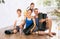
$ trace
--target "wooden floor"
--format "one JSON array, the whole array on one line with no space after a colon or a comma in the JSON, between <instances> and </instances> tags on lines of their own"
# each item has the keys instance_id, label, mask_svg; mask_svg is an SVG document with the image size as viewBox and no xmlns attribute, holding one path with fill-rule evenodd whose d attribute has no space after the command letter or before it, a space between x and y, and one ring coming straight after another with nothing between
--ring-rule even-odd
<instances>
[{"instance_id":1,"label":"wooden floor","mask_svg":"<svg viewBox=\"0 0 60 39\"><path fill-rule=\"evenodd\" d=\"M13 27L10 27L6 28L0 29L0 39L51 39L49 36L45 35L44 36L32 35L27 36L23 34L21 36L19 33L15 34L9 35L4 34L4 31Z\"/></svg>"}]
</instances>

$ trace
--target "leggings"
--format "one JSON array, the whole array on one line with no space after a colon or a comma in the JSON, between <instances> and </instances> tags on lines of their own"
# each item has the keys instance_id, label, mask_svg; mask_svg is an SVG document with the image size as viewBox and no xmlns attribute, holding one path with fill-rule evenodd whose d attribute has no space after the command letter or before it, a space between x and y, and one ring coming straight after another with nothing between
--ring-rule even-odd
<instances>
[{"instance_id":1,"label":"leggings","mask_svg":"<svg viewBox=\"0 0 60 39\"><path fill-rule=\"evenodd\" d=\"M30 35L31 34L30 31L33 27L35 25L30 25L29 27L24 29L23 31L25 35Z\"/></svg>"}]
</instances>

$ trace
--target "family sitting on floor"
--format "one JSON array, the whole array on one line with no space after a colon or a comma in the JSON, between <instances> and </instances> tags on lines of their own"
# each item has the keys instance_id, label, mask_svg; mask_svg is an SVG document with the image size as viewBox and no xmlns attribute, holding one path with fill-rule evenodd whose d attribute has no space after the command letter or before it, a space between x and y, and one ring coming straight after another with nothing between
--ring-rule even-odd
<instances>
[{"instance_id":1,"label":"family sitting on floor","mask_svg":"<svg viewBox=\"0 0 60 39\"><path fill-rule=\"evenodd\" d=\"M35 4L34 6L34 3L31 3L29 9L27 9L25 15L24 13L24 17L23 19L21 13L22 13L21 9L17 9L18 18L15 20L14 25L14 29L12 30L7 30L6 29L5 34L17 34L15 33L20 32L21 35L22 33L23 31L25 35L35 34L40 35L48 35L52 37L52 36L56 34L57 33L51 32L52 25L52 21L53 20L49 19L48 18L47 14L46 14L39 12L38 13L38 8L34 8ZM47 33L44 31L46 30L48 29L50 31ZM36 14L34 15L34 17L32 13Z\"/></svg>"}]
</instances>

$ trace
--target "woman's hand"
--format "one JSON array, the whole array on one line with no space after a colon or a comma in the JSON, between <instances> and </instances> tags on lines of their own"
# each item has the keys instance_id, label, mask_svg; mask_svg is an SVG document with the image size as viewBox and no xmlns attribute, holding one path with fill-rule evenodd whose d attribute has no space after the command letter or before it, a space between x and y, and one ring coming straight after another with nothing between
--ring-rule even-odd
<instances>
[{"instance_id":1,"label":"woman's hand","mask_svg":"<svg viewBox=\"0 0 60 39\"><path fill-rule=\"evenodd\" d=\"M32 32L34 30L32 29L29 31Z\"/></svg>"}]
</instances>

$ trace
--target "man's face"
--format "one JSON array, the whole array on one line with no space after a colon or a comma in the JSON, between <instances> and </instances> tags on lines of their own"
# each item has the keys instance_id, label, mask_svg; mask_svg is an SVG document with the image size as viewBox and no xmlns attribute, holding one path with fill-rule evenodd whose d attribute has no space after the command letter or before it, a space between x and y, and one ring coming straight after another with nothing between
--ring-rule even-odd
<instances>
[{"instance_id":1,"label":"man's face","mask_svg":"<svg viewBox=\"0 0 60 39\"><path fill-rule=\"evenodd\" d=\"M18 10L17 13L20 17L21 13L20 10L19 12Z\"/></svg>"},{"instance_id":2,"label":"man's face","mask_svg":"<svg viewBox=\"0 0 60 39\"><path fill-rule=\"evenodd\" d=\"M30 8L33 9L34 9L34 5L30 5Z\"/></svg>"},{"instance_id":3,"label":"man's face","mask_svg":"<svg viewBox=\"0 0 60 39\"><path fill-rule=\"evenodd\" d=\"M34 10L35 15L38 15L38 10Z\"/></svg>"}]
</instances>

